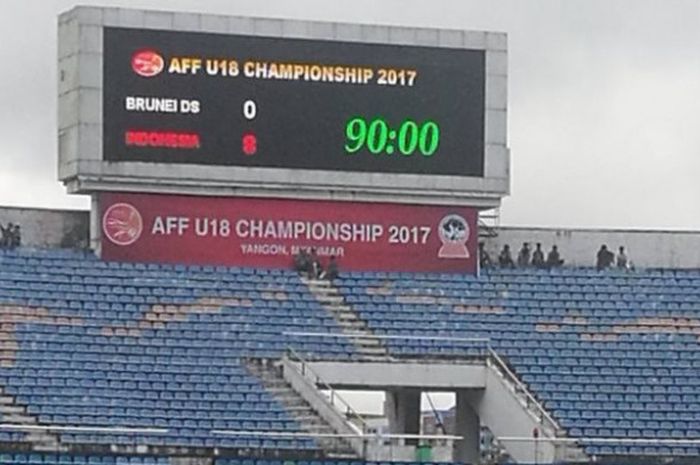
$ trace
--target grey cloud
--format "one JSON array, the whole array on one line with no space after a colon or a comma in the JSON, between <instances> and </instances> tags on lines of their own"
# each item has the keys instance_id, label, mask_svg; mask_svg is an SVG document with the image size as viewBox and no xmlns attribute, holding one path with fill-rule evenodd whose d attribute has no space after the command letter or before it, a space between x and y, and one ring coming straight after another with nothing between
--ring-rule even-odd
<instances>
[{"instance_id":1,"label":"grey cloud","mask_svg":"<svg viewBox=\"0 0 700 465\"><path fill-rule=\"evenodd\" d=\"M503 203L503 223L516 224L700 229L700 140L697 111L700 93L700 0L435 0L355 0L349 3L318 0L237 0L162 0L86 2L92 4L233 14L506 31L509 35L510 104L509 141L512 152L513 195ZM56 88L55 83L56 15L74 4L66 0L3 0L4 11L0 19L0 62L3 68L0 80L0 203L45 206L88 206L86 199L67 197L56 180Z\"/></svg>"}]
</instances>

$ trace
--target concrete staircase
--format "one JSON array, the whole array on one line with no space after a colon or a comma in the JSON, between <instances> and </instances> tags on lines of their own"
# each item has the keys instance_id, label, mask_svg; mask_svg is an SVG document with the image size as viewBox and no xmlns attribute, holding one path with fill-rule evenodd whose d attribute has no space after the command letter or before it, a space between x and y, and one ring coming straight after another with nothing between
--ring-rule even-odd
<instances>
[{"instance_id":1,"label":"concrete staircase","mask_svg":"<svg viewBox=\"0 0 700 465\"><path fill-rule=\"evenodd\" d=\"M335 430L318 415L304 398L297 393L283 377L282 367L278 364L266 361L250 360L246 363L247 370L261 381L263 385L285 409L301 426L302 430L313 436L318 434L323 436L314 438L328 458L358 458L349 444L342 438L328 437L336 434Z\"/></svg>"},{"instance_id":2,"label":"concrete staircase","mask_svg":"<svg viewBox=\"0 0 700 465\"><path fill-rule=\"evenodd\" d=\"M330 281L322 280L312 280L302 276L301 280L305 283L318 302L332 315L342 330L343 334L348 335L348 340L354 344L358 353L367 361L387 361L392 360L386 348L380 339L375 338L365 321L360 318L351 306L347 304L337 288Z\"/></svg>"},{"instance_id":3,"label":"concrete staircase","mask_svg":"<svg viewBox=\"0 0 700 465\"><path fill-rule=\"evenodd\" d=\"M17 404L14 397L6 393L2 386L0 389L0 417L3 424L19 425L25 427L40 426L37 418L27 413L26 407ZM37 451L48 452L55 452L63 450L57 435L44 430L34 430L27 428L27 433L24 440L32 444L33 449Z\"/></svg>"}]
</instances>

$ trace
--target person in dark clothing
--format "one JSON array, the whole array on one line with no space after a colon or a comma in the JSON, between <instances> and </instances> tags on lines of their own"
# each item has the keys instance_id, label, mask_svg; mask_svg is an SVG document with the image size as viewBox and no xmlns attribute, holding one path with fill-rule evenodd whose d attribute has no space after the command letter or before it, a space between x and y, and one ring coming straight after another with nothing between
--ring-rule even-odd
<instances>
[{"instance_id":1,"label":"person in dark clothing","mask_svg":"<svg viewBox=\"0 0 700 465\"><path fill-rule=\"evenodd\" d=\"M331 256L328 264L325 271L321 277L330 281L335 280L338 276L338 265L335 256Z\"/></svg>"},{"instance_id":2,"label":"person in dark clothing","mask_svg":"<svg viewBox=\"0 0 700 465\"><path fill-rule=\"evenodd\" d=\"M560 255L558 251L558 247L555 245L553 245L552 248L548 254L546 264L547 268L556 268L562 266L564 262L564 260L560 258Z\"/></svg>"},{"instance_id":3,"label":"person in dark clothing","mask_svg":"<svg viewBox=\"0 0 700 465\"><path fill-rule=\"evenodd\" d=\"M517 260L518 267L528 267L530 264L530 257L531 253L528 242L524 242L519 252Z\"/></svg>"},{"instance_id":4,"label":"person in dark clothing","mask_svg":"<svg viewBox=\"0 0 700 465\"><path fill-rule=\"evenodd\" d=\"M321 275L323 273L323 269L318 256L315 248L312 248L309 257L309 279L318 279Z\"/></svg>"},{"instance_id":5,"label":"person in dark clothing","mask_svg":"<svg viewBox=\"0 0 700 465\"><path fill-rule=\"evenodd\" d=\"M484 242L479 242L478 250L479 264L482 269L486 268L490 268L493 264L492 260L489 254L485 249L485 245Z\"/></svg>"},{"instance_id":6,"label":"person in dark clothing","mask_svg":"<svg viewBox=\"0 0 700 465\"><path fill-rule=\"evenodd\" d=\"M15 225L12 231L11 237L10 238L11 242L10 247L14 249L21 246L21 234L20 225Z\"/></svg>"},{"instance_id":7,"label":"person in dark clothing","mask_svg":"<svg viewBox=\"0 0 700 465\"><path fill-rule=\"evenodd\" d=\"M304 272L308 272L309 266L309 259L307 251L304 249L299 249L298 253L294 257L294 270L300 273Z\"/></svg>"},{"instance_id":8,"label":"person in dark clothing","mask_svg":"<svg viewBox=\"0 0 700 465\"><path fill-rule=\"evenodd\" d=\"M534 251L532 255L532 266L539 269L545 268L546 265L544 253L541 248L541 243L537 243Z\"/></svg>"},{"instance_id":9,"label":"person in dark clothing","mask_svg":"<svg viewBox=\"0 0 700 465\"><path fill-rule=\"evenodd\" d=\"M614 254L608 250L606 245L604 243L597 253L596 266L597 270L602 270L607 268L611 266L614 262Z\"/></svg>"},{"instance_id":10,"label":"person in dark clothing","mask_svg":"<svg viewBox=\"0 0 700 465\"><path fill-rule=\"evenodd\" d=\"M7 227L3 227L0 224L0 231L1 235L0 240L0 247L7 248L11 247L12 239L12 235L14 230L14 226L12 223L8 223Z\"/></svg>"},{"instance_id":11,"label":"person in dark clothing","mask_svg":"<svg viewBox=\"0 0 700 465\"><path fill-rule=\"evenodd\" d=\"M516 266L512 258L512 257L509 245L505 244L499 256L499 265L502 267L508 267L512 268Z\"/></svg>"}]
</instances>

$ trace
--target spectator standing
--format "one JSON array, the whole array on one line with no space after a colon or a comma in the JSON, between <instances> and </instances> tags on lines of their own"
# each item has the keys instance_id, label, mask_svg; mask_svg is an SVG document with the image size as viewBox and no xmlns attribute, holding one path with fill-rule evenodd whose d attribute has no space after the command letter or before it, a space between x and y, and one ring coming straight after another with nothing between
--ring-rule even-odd
<instances>
[{"instance_id":1,"label":"spectator standing","mask_svg":"<svg viewBox=\"0 0 700 465\"><path fill-rule=\"evenodd\" d=\"M331 256L328 264L325 271L321 277L331 281L335 280L338 276L338 266L337 261L335 256Z\"/></svg>"},{"instance_id":2,"label":"spectator standing","mask_svg":"<svg viewBox=\"0 0 700 465\"><path fill-rule=\"evenodd\" d=\"M11 238L11 243L10 245L12 249L16 248L21 246L21 234L20 225L16 224L13 229L12 231Z\"/></svg>"},{"instance_id":3,"label":"spectator standing","mask_svg":"<svg viewBox=\"0 0 700 465\"><path fill-rule=\"evenodd\" d=\"M541 248L541 243L537 243L534 251L532 255L532 266L539 269L545 268L546 266L544 253Z\"/></svg>"},{"instance_id":4,"label":"spectator standing","mask_svg":"<svg viewBox=\"0 0 700 465\"><path fill-rule=\"evenodd\" d=\"M5 227L0 226L0 231L1 235L0 240L0 247L7 248L11 247L12 241L12 235L14 230L14 226L11 222Z\"/></svg>"},{"instance_id":5,"label":"spectator standing","mask_svg":"<svg viewBox=\"0 0 700 465\"><path fill-rule=\"evenodd\" d=\"M490 268L493 264L492 260L489 254L485 249L485 245L483 241L479 243L478 248L478 252L479 264L481 269Z\"/></svg>"},{"instance_id":6,"label":"spectator standing","mask_svg":"<svg viewBox=\"0 0 700 465\"><path fill-rule=\"evenodd\" d=\"M304 272L308 272L309 266L309 259L307 251L304 249L299 249L298 253L294 257L294 270L300 273Z\"/></svg>"},{"instance_id":7,"label":"spectator standing","mask_svg":"<svg viewBox=\"0 0 700 465\"><path fill-rule=\"evenodd\" d=\"M312 248L309 257L310 266L309 269L309 277L312 279L318 279L321 275L323 273L323 269L318 256L315 248Z\"/></svg>"},{"instance_id":8,"label":"spectator standing","mask_svg":"<svg viewBox=\"0 0 700 465\"><path fill-rule=\"evenodd\" d=\"M555 268L559 267L563 265L564 261L560 256L557 245L553 245L552 248L548 254L546 264L547 268Z\"/></svg>"},{"instance_id":9,"label":"spectator standing","mask_svg":"<svg viewBox=\"0 0 700 465\"><path fill-rule=\"evenodd\" d=\"M528 267L530 264L530 259L531 253L528 242L524 242L519 252L517 260L517 265L520 267Z\"/></svg>"},{"instance_id":10,"label":"spectator standing","mask_svg":"<svg viewBox=\"0 0 700 465\"><path fill-rule=\"evenodd\" d=\"M623 246L620 246L618 252L616 264L617 264L617 268L622 269L628 269L629 267L629 261L624 248Z\"/></svg>"},{"instance_id":11,"label":"spectator standing","mask_svg":"<svg viewBox=\"0 0 700 465\"><path fill-rule=\"evenodd\" d=\"M608 250L606 245L604 243L599 250L597 254L596 267L599 271L607 268L611 266L614 262L614 254Z\"/></svg>"},{"instance_id":12,"label":"spectator standing","mask_svg":"<svg viewBox=\"0 0 700 465\"><path fill-rule=\"evenodd\" d=\"M512 257L509 245L505 244L498 258L500 267L504 267L514 268L515 264Z\"/></svg>"}]
</instances>

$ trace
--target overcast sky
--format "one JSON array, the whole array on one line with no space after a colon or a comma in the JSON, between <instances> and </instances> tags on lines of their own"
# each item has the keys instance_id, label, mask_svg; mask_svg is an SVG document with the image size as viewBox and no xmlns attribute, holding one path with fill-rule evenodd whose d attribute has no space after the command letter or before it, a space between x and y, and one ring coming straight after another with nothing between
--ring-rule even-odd
<instances>
[{"instance_id":1,"label":"overcast sky","mask_svg":"<svg viewBox=\"0 0 700 465\"><path fill-rule=\"evenodd\" d=\"M501 210L502 223L520 225L700 229L700 0L350 0L130 0L93 2L84 0L86 4L197 11L213 13L505 31L509 36L509 144L512 154L512 193ZM75 5L71 0L3 0L0 27L0 205L89 208L86 197L67 196L56 174L56 14Z\"/></svg>"}]
</instances>

